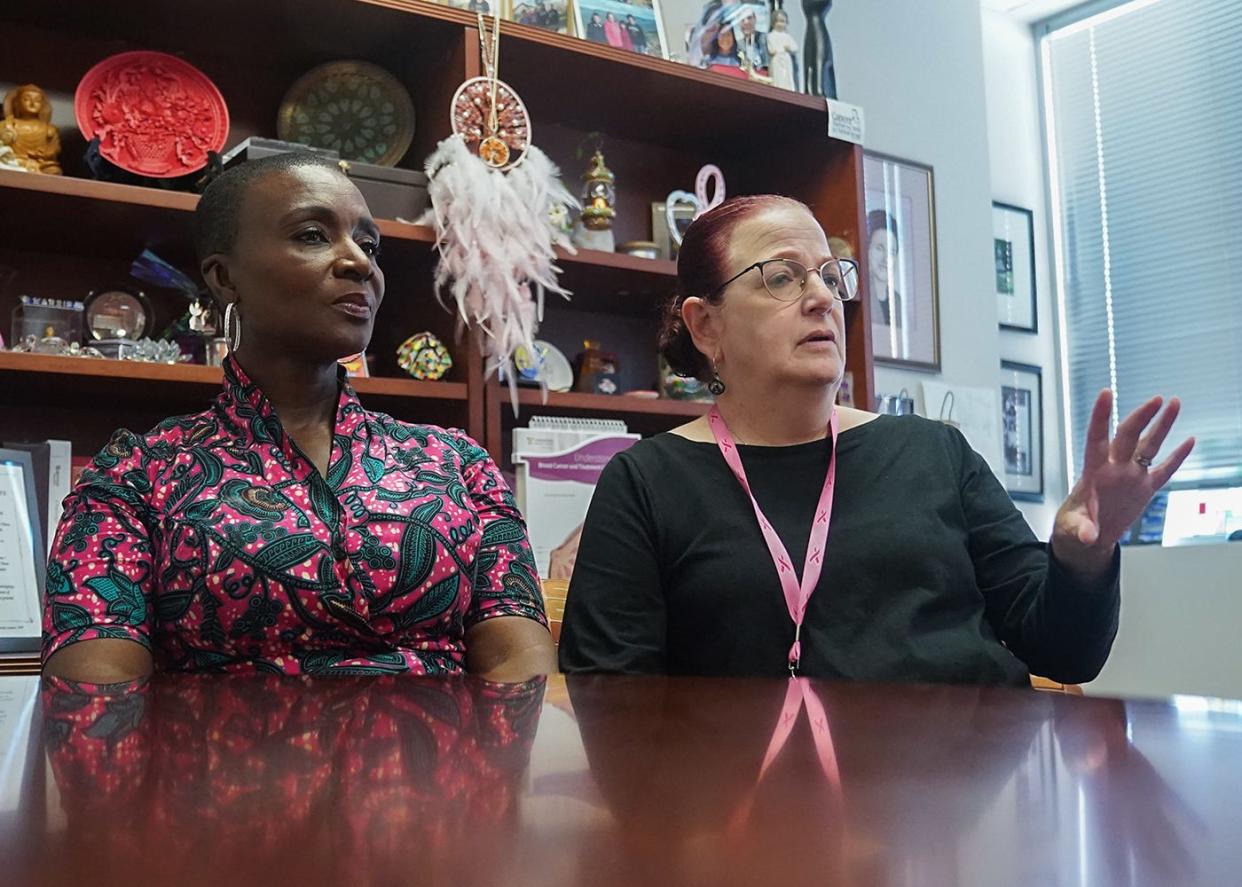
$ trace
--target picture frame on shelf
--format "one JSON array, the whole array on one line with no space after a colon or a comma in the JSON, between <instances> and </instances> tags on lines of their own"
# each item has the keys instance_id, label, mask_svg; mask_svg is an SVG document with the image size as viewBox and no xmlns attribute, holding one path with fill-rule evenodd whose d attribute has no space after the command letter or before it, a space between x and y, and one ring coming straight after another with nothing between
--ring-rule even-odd
<instances>
[{"instance_id":1,"label":"picture frame on shelf","mask_svg":"<svg viewBox=\"0 0 1242 887\"><path fill-rule=\"evenodd\" d=\"M868 274L863 286L863 297L869 299L874 361L915 370L940 371L936 230L933 167L868 150L864 154L864 187L867 228L864 249Z\"/></svg>"},{"instance_id":2,"label":"picture frame on shelf","mask_svg":"<svg viewBox=\"0 0 1242 887\"><path fill-rule=\"evenodd\" d=\"M667 204L663 201L652 202L652 241L657 244L660 259L676 260L679 251L677 242L673 239L668 226ZM697 208L688 203L674 205L673 215L680 232L683 236L694 218Z\"/></svg>"},{"instance_id":3,"label":"picture frame on shelf","mask_svg":"<svg viewBox=\"0 0 1242 887\"><path fill-rule=\"evenodd\" d=\"M0 652L26 652L40 649L46 556L47 552L39 523L38 486L31 454L23 450L0 448L0 579L0 586L11 588L13 593L0 602Z\"/></svg>"},{"instance_id":4,"label":"picture frame on shelf","mask_svg":"<svg viewBox=\"0 0 1242 887\"><path fill-rule=\"evenodd\" d=\"M993 237L993 250L995 261L995 282L999 327L1004 329L1034 334L1038 332L1036 277L1035 273L1033 212L1028 209L995 201L992 205Z\"/></svg>"},{"instance_id":5,"label":"picture frame on shelf","mask_svg":"<svg viewBox=\"0 0 1242 887\"><path fill-rule=\"evenodd\" d=\"M746 2L725 4L718 0L661 0L665 30L670 42L669 55L670 60L700 68L712 68L712 54L719 51L718 32L723 27L733 28L736 59L716 59L716 71L734 74L733 68L739 68L738 75L747 74L755 79L795 92L800 91L802 40L802 31L795 32L789 11L782 6L773 7L767 3ZM742 65L745 44L759 57L749 59L750 65ZM760 39L757 46L747 39L752 31Z\"/></svg>"},{"instance_id":6,"label":"picture frame on shelf","mask_svg":"<svg viewBox=\"0 0 1242 887\"><path fill-rule=\"evenodd\" d=\"M1040 367L1008 361L1001 361L1001 421L1005 487L1014 501L1044 502L1044 449L1042 385L1042 371Z\"/></svg>"},{"instance_id":7,"label":"picture frame on shelf","mask_svg":"<svg viewBox=\"0 0 1242 887\"><path fill-rule=\"evenodd\" d=\"M547 31L575 36L576 32L572 9L572 0L501 0L501 13L503 17L516 23Z\"/></svg>"},{"instance_id":8,"label":"picture frame on shelf","mask_svg":"<svg viewBox=\"0 0 1242 887\"><path fill-rule=\"evenodd\" d=\"M745 77L752 71L766 78L768 65L766 36L770 29L771 15L768 4L744 0L740 2L723 3L719 0L677 2L679 31L684 34L684 61L692 66ZM720 37L727 30L729 39L726 44ZM749 37L749 50L742 44Z\"/></svg>"},{"instance_id":9,"label":"picture frame on shelf","mask_svg":"<svg viewBox=\"0 0 1242 887\"><path fill-rule=\"evenodd\" d=\"M574 27L576 35L591 42L665 59L669 57L668 46L661 9L661 0L573 0Z\"/></svg>"},{"instance_id":10,"label":"picture frame on shelf","mask_svg":"<svg viewBox=\"0 0 1242 887\"><path fill-rule=\"evenodd\" d=\"M704 0L661 0L661 13L665 32L669 39L668 58L681 64L690 64L690 38L704 11Z\"/></svg>"},{"instance_id":11,"label":"picture frame on shelf","mask_svg":"<svg viewBox=\"0 0 1242 887\"><path fill-rule=\"evenodd\" d=\"M496 3L503 4L504 0L432 0L432 2L452 8L465 10L473 13L480 12L485 15L491 15L496 9Z\"/></svg>"}]
</instances>

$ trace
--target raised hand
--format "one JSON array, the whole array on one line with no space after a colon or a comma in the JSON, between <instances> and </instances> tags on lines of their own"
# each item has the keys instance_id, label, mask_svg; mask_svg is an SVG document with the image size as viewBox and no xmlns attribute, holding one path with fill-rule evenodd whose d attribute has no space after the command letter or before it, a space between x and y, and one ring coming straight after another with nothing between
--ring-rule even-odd
<instances>
[{"instance_id":1,"label":"raised hand","mask_svg":"<svg viewBox=\"0 0 1242 887\"><path fill-rule=\"evenodd\" d=\"M1173 397L1161 412L1162 398L1154 397L1132 412L1118 426L1111 442L1108 429L1113 401L1111 391L1103 390L1096 400L1088 428L1082 475L1057 513L1051 544L1057 560L1086 581L1108 569L1115 544L1141 514L1155 493L1168 482L1193 449L1194 438L1183 441L1160 464L1153 464L1179 413L1180 401Z\"/></svg>"}]
</instances>

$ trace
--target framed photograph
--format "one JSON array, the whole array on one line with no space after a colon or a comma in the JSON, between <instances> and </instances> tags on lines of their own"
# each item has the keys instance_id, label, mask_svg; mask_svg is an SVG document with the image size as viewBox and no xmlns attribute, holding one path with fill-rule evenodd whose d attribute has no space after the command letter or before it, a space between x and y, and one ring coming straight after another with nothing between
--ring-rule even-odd
<instances>
[{"instance_id":1,"label":"framed photograph","mask_svg":"<svg viewBox=\"0 0 1242 887\"><path fill-rule=\"evenodd\" d=\"M577 36L593 42L661 58L668 58L668 47L659 0L574 0L572 6Z\"/></svg>"},{"instance_id":2,"label":"framed photograph","mask_svg":"<svg viewBox=\"0 0 1242 887\"><path fill-rule=\"evenodd\" d=\"M574 27L570 0L501 0L501 8L502 16L516 23L558 33L574 35Z\"/></svg>"},{"instance_id":3,"label":"framed photograph","mask_svg":"<svg viewBox=\"0 0 1242 887\"><path fill-rule=\"evenodd\" d=\"M1044 498L1044 452L1042 401L1042 372L1039 367L1013 362L1001 361L1001 398L1002 438L1005 486L1014 500L1043 502Z\"/></svg>"},{"instance_id":4,"label":"framed photograph","mask_svg":"<svg viewBox=\"0 0 1242 887\"><path fill-rule=\"evenodd\" d=\"M453 8L467 10L471 12L481 12L485 15L491 15L497 8L495 4L503 1L501 0L433 0L441 5L445 5Z\"/></svg>"},{"instance_id":5,"label":"framed photograph","mask_svg":"<svg viewBox=\"0 0 1242 887\"><path fill-rule=\"evenodd\" d=\"M797 16L799 30L795 32L790 14L780 5L774 8L768 3L755 0L660 0L665 30L669 40L669 59L701 68L712 68L721 73L750 76L796 93L801 88L802 16ZM721 46L722 35L726 44Z\"/></svg>"},{"instance_id":6,"label":"framed photograph","mask_svg":"<svg viewBox=\"0 0 1242 887\"><path fill-rule=\"evenodd\" d=\"M1033 215L1030 210L994 201L992 207L996 292L1000 328L1033 333L1038 331L1036 303L1033 221Z\"/></svg>"},{"instance_id":7,"label":"framed photograph","mask_svg":"<svg viewBox=\"0 0 1242 887\"><path fill-rule=\"evenodd\" d=\"M710 3L706 3L702 0L661 0L661 11L665 32L669 41L668 51L670 60L702 67L703 51L698 48L691 52L692 37L698 33L702 22L709 14Z\"/></svg>"},{"instance_id":8,"label":"framed photograph","mask_svg":"<svg viewBox=\"0 0 1242 887\"><path fill-rule=\"evenodd\" d=\"M771 28L772 17L767 3L744 0L723 3L719 0L663 0L667 29L674 40L681 36L681 45L676 48L677 59L696 67L713 69L738 76L745 76L750 71L767 78L769 63L767 35ZM781 24L787 28L789 17L785 15Z\"/></svg>"},{"instance_id":9,"label":"framed photograph","mask_svg":"<svg viewBox=\"0 0 1242 887\"><path fill-rule=\"evenodd\" d=\"M677 242L671 236L668 225L668 218L665 201L652 202L652 241L656 243L662 259L676 260L679 251ZM694 218L695 208L687 204L678 204L674 205L674 219L678 227L679 234L683 236Z\"/></svg>"},{"instance_id":10,"label":"framed photograph","mask_svg":"<svg viewBox=\"0 0 1242 887\"><path fill-rule=\"evenodd\" d=\"M44 583L46 553L40 529L37 489L31 453L15 449L0 449L0 652L10 652L39 650L41 645L43 587Z\"/></svg>"},{"instance_id":11,"label":"framed photograph","mask_svg":"<svg viewBox=\"0 0 1242 887\"><path fill-rule=\"evenodd\" d=\"M867 275L863 283L863 297L869 299L875 362L937 372L940 368L938 317L938 295L933 170L928 166L868 151L864 155L864 183L867 226L864 263Z\"/></svg>"}]
</instances>

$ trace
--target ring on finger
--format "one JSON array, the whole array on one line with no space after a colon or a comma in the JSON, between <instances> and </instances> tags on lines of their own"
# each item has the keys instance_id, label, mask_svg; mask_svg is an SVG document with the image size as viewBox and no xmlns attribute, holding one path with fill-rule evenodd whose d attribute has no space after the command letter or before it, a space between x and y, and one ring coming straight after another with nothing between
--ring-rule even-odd
<instances>
[{"instance_id":1,"label":"ring on finger","mask_svg":"<svg viewBox=\"0 0 1242 887\"><path fill-rule=\"evenodd\" d=\"M1146 470L1150 468L1153 462L1153 458L1140 453L1134 455L1134 461Z\"/></svg>"}]
</instances>

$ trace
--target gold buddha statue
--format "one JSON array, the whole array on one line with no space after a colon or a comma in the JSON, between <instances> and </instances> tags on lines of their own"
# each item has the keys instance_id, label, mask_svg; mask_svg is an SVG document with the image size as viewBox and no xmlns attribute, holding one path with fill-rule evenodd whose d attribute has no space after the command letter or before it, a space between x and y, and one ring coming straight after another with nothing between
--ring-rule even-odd
<instances>
[{"instance_id":1,"label":"gold buddha statue","mask_svg":"<svg viewBox=\"0 0 1242 887\"><path fill-rule=\"evenodd\" d=\"M44 91L34 84L24 84L11 89L4 99L4 115L0 123L0 148L9 148L20 166L30 172L59 175L63 172L58 162L61 149L58 129L50 123L52 107Z\"/></svg>"}]
</instances>

